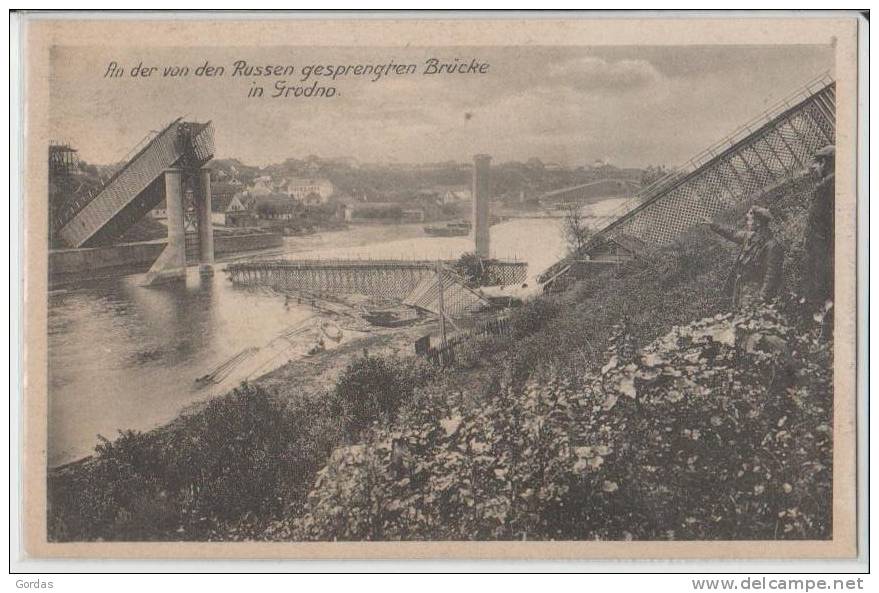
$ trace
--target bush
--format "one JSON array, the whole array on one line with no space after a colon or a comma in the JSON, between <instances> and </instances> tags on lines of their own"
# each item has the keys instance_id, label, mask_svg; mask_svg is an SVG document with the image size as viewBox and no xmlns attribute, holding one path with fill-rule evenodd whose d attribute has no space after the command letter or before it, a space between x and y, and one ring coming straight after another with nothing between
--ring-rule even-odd
<instances>
[{"instance_id":1,"label":"bush","mask_svg":"<svg viewBox=\"0 0 879 593\"><path fill-rule=\"evenodd\" d=\"M293 480L291 462L295 457L294 447L299 439L297 428L283 405L272 399L265 390L244 384L232 394L210 402L202 413L188 422L187 430L175 432L169 443L163 466L165 482L174 492L183 492L181 501L186 518L185 529L200 532L203 523L224 525L242 520L248 514L270 516L280 511L282 500Z\"/></svg>"},{"instance_id":2,"label":"bush","mask_svg":"<svg viewBox=\"0 0 879 593\"><path fill-rule=\"evenodd\" d=\"M491 365L494 357L498 354L506 351L507 344L505 339L497 336L489 335L484 336L475 336L462 341L454 347L454 363L456 368L461 369L474 369L486 365Z\"/></svg>"},{"instance_id":3,"label":"bush","mask_svg":"<svg viewBox=\"0 0 879 593\"><path fill-rule=\"evenodd\" d=\"M553 319L559 314L560 308L557 302L547 297L542 297L529 302L514 311L511 316L511 331L513 339L520 339L532 335L544 328Z\"/></svg>"},{"instance_id":4,"label":"bush","mask_svg":"<svg viewBox=\"0 0 879 593\"><path fill-rule=\"evenodd\" d=\"M148 435L132 431L120 431L118 439L112 441L100 436L94 461L68 469L60 475L50 476L48 483L48 528L50 541L107 539L115 532L124 533L123 539L140 540L154 539L170 526L167 509L156 508L165 502L160 496L161 485L153 473L160 462L160 451L155 440ZM155 501L154 508L149 508L148 501Z\"/></svg>"},{"instance_id":5,"label":"bush","mask_svg":"<svg viewBox=\"0 0 879 593\"><path fill-rule=\"evenodd\" d=\"M350 432L355 436L375 422L390 423L395 418L400 405L410 397L415 386L423 380L413 363L406 363L398 359L366 355L348 365L337 381L334 393L334 404Z\"/></svg>"}]
</instances>

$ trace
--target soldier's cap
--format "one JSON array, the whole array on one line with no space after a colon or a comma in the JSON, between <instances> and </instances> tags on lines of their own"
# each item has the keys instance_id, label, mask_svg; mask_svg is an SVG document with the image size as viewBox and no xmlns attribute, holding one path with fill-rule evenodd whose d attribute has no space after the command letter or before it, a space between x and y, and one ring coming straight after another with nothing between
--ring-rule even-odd
<instances>
[{"instance_id":1,"label":"soldier's cap","mask_svg":"<svg viewBox=\"0 0 879 593\"><path fill-rule=\"evenodd\" d=\"M774 218L773 214L768 209L758 206L752 206L749 211L755 217L761 220L761 222L768 224L772 222Z\"/></svg>"},{"instance_id":2,"label":"soldier's cap","mask_svg":"<svg viewBox=\"0 0 879 593\"><path fill-rule=\"evenodd\" d=\"M831 144L826 146L822 148L816 152L814 158L817 159L829 159L835 158L835 146Z\"/></svg>"}]
</instances>

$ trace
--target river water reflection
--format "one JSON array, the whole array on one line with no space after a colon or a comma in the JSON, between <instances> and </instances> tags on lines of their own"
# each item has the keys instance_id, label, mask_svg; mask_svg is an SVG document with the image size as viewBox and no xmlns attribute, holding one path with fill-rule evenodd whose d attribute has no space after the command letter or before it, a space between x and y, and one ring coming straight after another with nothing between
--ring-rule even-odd
<instances>
[{"instance_id":1,"label":"river water reflection","mask_svg":"<svg viewBox=\"0 0 879 593\"><path fill-rule=\"evenodd\" d=\"M186 281L144 288L141 274L97 280L50 293L48 319L49 357L49 425L48 460L51 467L87 455L92 451L98 434L113 438L118 429L146 430L173 419L184 407L228 390L229 384L200 388L194 380L244 349L263 347L286 328L306 320L313 314L309 307L285 304L282 298L233 287L219 266L214 277L202 278L191 268ZM265 257L355 257L429 259L456 257L473 246L467 237L426 237L419 225L361 227L304 238L288 238L284 247ZM564 249L558 219L517 219L491 228L492 251L496 257L516 257L529 263L529 285L536 275L561 256Z\"/></svg>"}]
</instances>

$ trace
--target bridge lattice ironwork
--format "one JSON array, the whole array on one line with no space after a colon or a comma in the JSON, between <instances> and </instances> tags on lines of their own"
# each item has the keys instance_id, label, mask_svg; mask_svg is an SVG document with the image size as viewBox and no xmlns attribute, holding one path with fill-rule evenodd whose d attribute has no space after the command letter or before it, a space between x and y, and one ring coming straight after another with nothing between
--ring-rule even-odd
<instances>
[{"instance_id":1,"label":"bridge lattice ironwork","mask_svg":"<svg viewBox=\"0 0 879 593\"><path fill-rule=\"evenodd\" d=\"M60 239L69 247L93 247L113 242L150 210L158 205L164 197L163 172L172 167L196 168L210 160L214 155L213 127L210 122L204 124L185 122L179 117L158 133L145 138L126 162L98 191L76 197L59 210L53 223L59 230Z\"/></svg>"},{"instance_id":2,"label":"bridge lattice ironwork","mask_svg":"<svg viewBox=\"0 0 879 593\"><path fill-rule=\"evenodd\" d=\"M817 151L826 145L835 143L835 82L826 75L807 85L794 96L782 102L722 141L707 149L643 191L610 218L614 218L596 234L596 238L626 236L636 237L651 247L658 247L672 242L688 228L745 200L754 200L776 187L802 174Z\"/></svg>"}]
</instances>

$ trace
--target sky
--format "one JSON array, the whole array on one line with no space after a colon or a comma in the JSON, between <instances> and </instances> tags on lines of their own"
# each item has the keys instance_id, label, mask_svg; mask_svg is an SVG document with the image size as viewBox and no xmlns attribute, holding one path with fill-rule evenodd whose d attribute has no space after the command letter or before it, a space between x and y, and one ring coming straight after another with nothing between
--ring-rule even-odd
<instances>
[{"instance_id":1,"label":"sky","mask_svg":"<svg viewBox=\"0 0 879 593\"><path fill-rule=\"evenodd\" d=\"M363 162L407 162L468 161L477 153L491 154L496 162L534 158L574 167L603 159L623 168L679 164L716 142L822 73L832 71L833 51L830 45L778 46L553 47L337 48L288 47L127 49L92 47L54 47L52 53L50 112L51 138L72 144L86 162L104 164L118 161L150 131L159 129L177 117L214 123L216 156L259 166L314 154L323 157L353 157ZM303 65L386 64L416 64L419 73L406 76L388 75L374 82L368 77L320 78L319 85L336 88L333 98L271 98L276 80L298 87ZM476 60L489 65L485 74L423 74L425 62L432 58L445 62ZM293 65L293 76L232 77L233 63L241 59L252 65ZM163 77L161 68L149 77L129 77L132 67L143 66L187 65L192 73L186 78ZM196 67L206 62L227 68L223 77L193 76ZM120 78L105 76L110 62L117 62L126 74ZM257 83L266 89L262 98L248 98L248 90Z\"/></svg>"}]
</instances>

